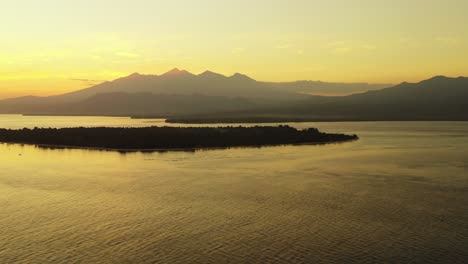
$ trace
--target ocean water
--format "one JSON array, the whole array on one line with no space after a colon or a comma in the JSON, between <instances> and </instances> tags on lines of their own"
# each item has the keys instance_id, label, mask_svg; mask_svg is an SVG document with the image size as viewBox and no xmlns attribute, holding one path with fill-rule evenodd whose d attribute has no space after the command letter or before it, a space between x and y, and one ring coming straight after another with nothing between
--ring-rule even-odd
<instances>
[{"instance_id":1,"label":"ocean water","mask_svg":"<svg viewBox=\"0 0 468 264\"><path fill-rule=\"evenodd\" d=\"M361 140L341 144L239 148L185 152L129 153L74 149L46 149L28 145L0 144L0 263L468 263L468 122L347 122L343 123L307 123L289 124L298 128L315 127L327 132L357 133ZM92 126L132 126L165 125L163 120L132 120L125 118L91 117L28 117L0 115L0 128Z\"/></svg>"}]
</instances>

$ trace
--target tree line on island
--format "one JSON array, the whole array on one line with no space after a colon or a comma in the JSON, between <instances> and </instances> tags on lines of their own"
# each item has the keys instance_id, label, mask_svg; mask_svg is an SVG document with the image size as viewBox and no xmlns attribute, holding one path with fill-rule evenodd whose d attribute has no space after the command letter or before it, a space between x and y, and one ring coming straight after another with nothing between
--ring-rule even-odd
<instances>
[{"instance_id":1,"label":"tree line on island","mask_svg":"<svg viewBox=\"0 0 468 264\"><path fill-rule=\"evenodd\" d=\"M300 130L287 126L276 126L234 127L195 127L191 128L169 127L123 128L108 128L104 127L92 128L41 128L13 130L7 129L0 129L0 142L70 147L98 148L107 149L133 150L156 149L185 149L260 146L294 144L343 142L358 139L357 135L335 134L324 133L314 128Z\"/></svg>"}]
</instances>

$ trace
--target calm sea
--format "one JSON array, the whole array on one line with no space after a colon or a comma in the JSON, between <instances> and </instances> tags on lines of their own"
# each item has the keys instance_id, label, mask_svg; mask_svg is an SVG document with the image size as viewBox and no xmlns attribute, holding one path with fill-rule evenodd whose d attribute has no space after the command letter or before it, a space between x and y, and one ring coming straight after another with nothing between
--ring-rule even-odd
<instances>
[{"instance_id":1,"label":"calm sea","mask_svg":"<svg viewBox=\"0 0 468 264\"><path fill-rule=\"evenodd\" d=\"M468 122L348 122L344 123L311 123L289 124L298 128L315 127L327 132L357 133L362 139L355 142L314 146L287 146L256 148L238 148L189 152L128 153L72 149L45 149L34 146L0 144L0 263L464 263L468 262ZM133 120L125 118L93 117L29 117L0 115L0 128L94 126L137 126L166 125L163 120Z\"/></svg>"}]
</instances>

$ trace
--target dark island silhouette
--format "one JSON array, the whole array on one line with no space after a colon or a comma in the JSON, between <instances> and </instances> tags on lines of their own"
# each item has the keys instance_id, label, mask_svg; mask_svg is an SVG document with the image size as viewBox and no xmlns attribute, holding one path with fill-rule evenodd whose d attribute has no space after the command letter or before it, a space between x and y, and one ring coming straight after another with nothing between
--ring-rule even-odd
<instances>
[{"instance_id":1,"label":"dark island silhouette","mask_svg":"<svg viewBox=\"0 0 468 264\"><path fill-rule=\"evenodd\" d=\"M0 142L7 143L33 144L44 146L90 148L122 150L161 150L184 149L219 148L296 144L319 143L328 143L349 141L358 139L357 135L335 134L323 133L314 128L299 130L288 126L266 127L256 126L254 127L199 127L195 128L163 127L129 128L108 128L104 127L92 128L64 128L60 129L50 128L21 129L21 130L0 129Z\"/></svg>"}]
</instances>

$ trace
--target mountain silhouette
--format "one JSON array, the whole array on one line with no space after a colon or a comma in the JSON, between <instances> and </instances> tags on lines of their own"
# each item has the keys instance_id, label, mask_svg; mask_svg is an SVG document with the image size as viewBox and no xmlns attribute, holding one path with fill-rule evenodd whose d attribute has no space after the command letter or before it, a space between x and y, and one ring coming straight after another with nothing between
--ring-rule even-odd
<instances>
[{"instance_id":1,"label":"mountain silhouette","mask_svg":"<svg viewBox=\"0 0 468 264\"><path fill-rule=\"evenodd\" d=\"M274 108L257 109L253 111L241 111L234 113L225 113L221 115L185 116L177 119L184 122L237 122L248 121L259 122L263 121L272 122L276 120L289 121L378 121L393 120L397 121L408 120L468 120L468 78L463 77L453 78L439 76L417 83L402 83L393 87L346 96L328 97L312 97L308 99Z\"/></svg>"},{"instance_id":2,"label":"mountain silhouette","mask_svg":"<svg viewBox=\"0 0 468 264\"><path fill-rule=\"evenodd\" d=\"M197 76L187 71L176 68L161 75L144 75L136 73L130 75L110 82L106 82L81 90L48 98L49 100L67 102L77 101L85 99L100 93L108 93L121 92L130 93L147 92L155 94L167 94L182 95L199 94L209 96L240 97L258 100L279 101L297 100L306 97L293 91L277 89L268 84L256 81L244 75L239 74L229 77L209 71L205 71Z\"/></svg>"},{"instance_id":3,"label":"mountain silhouette","mask_svg":"<svg viewBox=\"0 0 468 264\"><path fill-rule=\"evenodd\" d=\"M175 68L167 72L160 76L166 77L183 76L193 76L193 74L185 70L180 70L177 68Z\"/></svg>"},{"instance_id":4,"label":"mountain silhouette","mask_svg":"<svg viewBox=\"0 0 468 264\"><path fill-rule=\"evenodd\" d=\"M433 78L416 83L402 83L393 87L375 91L370 91L343 97L338 97L331 101L317 104L312 100L308 101L302 106L302 110L307 112L312 111L323 116L334 116L348 119L385 120L468 120L468 78L463 77L453 78L442 76L438 76Z\"/></svg>"},{"instance_id":5,"label":"mountain silhouette","mask_svg":"<svg viewBox=\"0 0 468 264\"><path fill-rule=\"evenodd\" d=\"M278 116L322 120L467 120L468 77L451 78L439 76L417 83L402 83L393 87L374 90L381 86L364 84L359 93L345 96L313 96L308 94L315 84L336 91L346 89L353 90L361 84L346 84L303 81L283 83L259 82L245 75L238 73L228 77L211 71L206 71L197 75L176 68L161 75L144 75L136 73L109 82L105 82L85 89L61 95L46 97L27 96L0 101L0 113L59 115L117 115L171 117L178 116L210 116L214 117L233 116L244 117L267 116L274 117ZM366 92L362 91L372 88Z\"/></svg>"},{"instance_id":6,"label":"mountain silhouette","mask_svg":"<svg viewBox=\"0 0 468 264\"><path fill-rule=\"evenodd\" d=\"M422 81L418 83L402 83L396 86L376 91L370 91L363 93L352 95L346 98L348 100L354 102L363 102L371 100L376 103L386 104L389 103L413 103L420 104L424 103L428 104L432 103L435 104L444 103L451 104L455 103L458 104L466 101L468 93L468 78L463 77L453 78L442 76L437 76L430 79Z\"/></svg>"},{"instance_id":7,"label":"mountain silhouette","mask_svg":"<svg viewBox=\"0 0 468 264\"><path fill-rule=\"evenodd\" d=\"M379 89L391 86L386 84L374 84L376 85L363 84L327 83L323 82L309 81L287 82L283 83L261 82L255 80L243 74L237 73L229 77L210 71L206 71L198 75L193 74L185 70L180 70L176 68L161 75L145 75L137 73L111 81L104 82L88 88L56 96L43 97L42 100L55 103L66 102L76 102L90 97L100 93L124 92L125 93L148 92L155 94L180 94L185 95L198 94L213 96L241 97L259 100L282 101L305 99L307 94L331 95L342 94L349 94L353 93ZM29 102L31 98L13 98L19 102ZM40 97L34 97L32 101L40 100Z\"/></svg>"},{"instance_id":8,"label":"mountain silhouette","mask_svg":"<svg viewBox=\"0 0 468 264\"><path fill-rule=\"evenodd\" d=\"M149 93L110 93L106 94L98 94L78 103L67 104L63 109L55 109L56 112L61 112L76 115L102 115L135 116L171 116L188 113L198 114L215 113L230 111L236 111L254 108L257 106L246 99L238 98L232 98L213 96L195 95L170 95L162 94L156 95Z\"/></svg>"}]
</instances>

